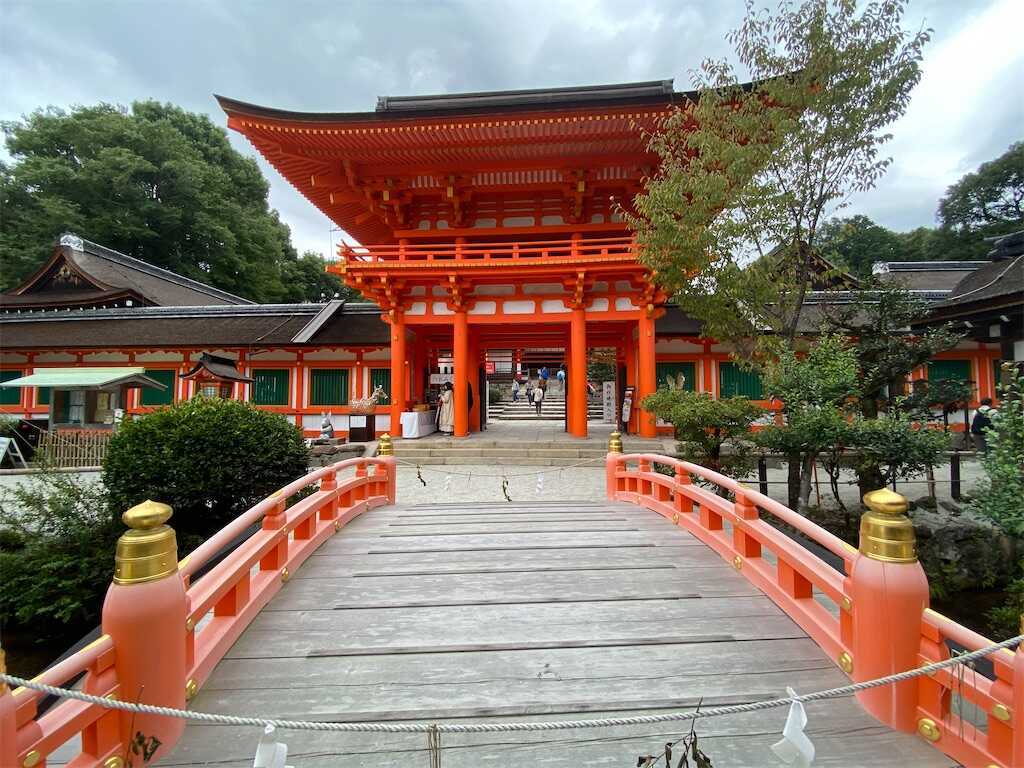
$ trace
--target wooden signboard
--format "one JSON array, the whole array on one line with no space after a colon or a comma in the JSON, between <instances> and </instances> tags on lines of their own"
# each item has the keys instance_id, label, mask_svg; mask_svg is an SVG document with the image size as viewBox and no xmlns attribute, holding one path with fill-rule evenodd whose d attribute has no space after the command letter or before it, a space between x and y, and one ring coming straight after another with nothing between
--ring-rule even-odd
<instances>
[{"instance_id":1,"label":"wooden signboard","mask_svg":"<svg viewBox=\"0 0 1024 768\"><path fill-rule=\"evenodd\" d=\"M28 465L24 458L16 441L11 437L0 437L0 462L2 462L3 458L9 453L16 467L19 461L23 467L27 469Z\"/></svg>"}]
</instances>

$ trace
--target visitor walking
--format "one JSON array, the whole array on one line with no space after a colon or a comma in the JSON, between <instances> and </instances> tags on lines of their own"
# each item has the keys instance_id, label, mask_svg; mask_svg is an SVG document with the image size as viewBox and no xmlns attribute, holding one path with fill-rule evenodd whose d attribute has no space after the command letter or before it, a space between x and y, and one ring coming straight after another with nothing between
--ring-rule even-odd
<instances>
[{"instance_id":1,"label":"visitor walking","mask_svg":"<svg viewBox=\"0 0 1024 768\"><path fill-rule=\"evenodd\" d=\"M970 428L972 436L976 449L984 456L988 454L988 448L986 430L992 428L992 417L997 413L996 409L992 407L992 398L983 398L976 412Z\"/></svg>"},{"instance_id":2,"label":"visitor walking","mask_svg":"<svg viewBox=\"0 0 1024 768\"><path fill-rule=\"evenodd\" d=\"M525 386L526 392L526 400L529 404L533 402L533 394L534 386L532 380L528 376L526 380Z\"/></svg>"},{"instance_id":3,"label":"visitor walking","mask_svg":"<svg viewBox=\"0 0 1024 768\"><path fill-rule=\"evenodd\" d=\"M545 394L545 389L540 386L543 381L539 381L537 386L533 389L533 403L535 407L537 416L541 416L542 404Z\"/></svg>"},{"instance_id":4,"label":"visitor walking","mask_svg":"<svg viewBox=\"0 0 1024 768\"><path fill-rule=\"evenodd\" d=\"M512 384L512 396L513 402L518 402L520 391L520 384L518 378L514 378Z\"/></svg>"},{"instance_id":5,"label":"visitor walking","mask_svg":"<svg viewBox=\"0 0 1024 768\"><path fill-rule=\"evenodd\" d=\"M444 385L438 401L438 408L437 421L439 429L443 434L452 435L454 428L454 403L453 388L451 382L446 382Z\"/></svg>"},{"instance_id":6,"label":"visitor walking","mask_svg":"<svg viewBox=\"0 0 1024 768\"><path fill-rule=\"evenodd\" d=\"M549 378L550 374L548 368L544 366L540 368L538 373L540 381L542 381L546 384Z\"/></svg>"}]
</instances>

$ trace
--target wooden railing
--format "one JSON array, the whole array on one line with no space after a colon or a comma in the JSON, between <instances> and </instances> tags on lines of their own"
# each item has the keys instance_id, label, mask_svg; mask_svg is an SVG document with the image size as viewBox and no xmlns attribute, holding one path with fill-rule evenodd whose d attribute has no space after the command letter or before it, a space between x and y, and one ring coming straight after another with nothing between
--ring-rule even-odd
<instances>
[{"instance_id":1,"label":"wooden railing","mask_svg":"<svg viewBox=\"0 0 1024 768\"><path fill-rule=\"evenodd\" d=\"M395 465L392 457L350 459L312 472L257 504L200 546L174 568L173 558L167 577L113 583L103 610L103 635L96 641L38 676L36 681L55 686L79 685L86 693L183 709L236 639L288 579L323 541L368 509L395 502ZM124 768L130 742L140 737L160 740L157 757L170 751L184 727L183 720L122 712L64 698L40 715L36 708L42 695L24 687L6 693L0 685L0 766L45 766L47 758L63 746L72 767ZM257 523L260 528L198 578L201 569ZM73 747L75 737L80 735L80 746Z\"/></svg>"},{"instance_id":2,"label":"wooden railing","mask_svg":"<svg viewBox=\"0 0 1024 768\"><path fill-rule=\"evenodd\" d=\"M96 467L102 464L114 432L110 429L60 429L42 432L37 450L41 460L51 467L68 468Z\"/></svg>"},{"instance_id":3,"label":"wooden railing","mask_svg":"<svg viewBox=\"0 0 1024 768\"><path fill-rule=\"evenodd\" d=\"M637 255L636 240L630 236L613 238L482 243L475 242L459 243L378 245L370 246L339 246L340 259L352 265L361 265L385 262L489 262L499 260L532 261L563 258L578 261L595 260L635 260Z\"/></svg>"},{"instance_id":4,"label":"wooden railing","mask_svg":"<svg viewBox=\"0 0 1024 768\"><path fill-rule=\"evenodd\" d=\"M608 499L632 502L656 512L684 528L728 560L738 572L767 595L815 641L856 683L947 659L956 651L969 652L992 645L992 641L929 609L927 582L918 562L888 562L860 551L774 500L734 480L700 466L661 455L608 453L606 481ZM875 717L898 731L915 732L952 758L968 766L1024 766L1024 648L1015 653L1002 649L969 670L948 668L893 685L857 693L858 701ZM806 547L769 522L771 517L810 540ZM816 546L833 556L833 565L811 550Z\"/></svg>"}]
</instances>

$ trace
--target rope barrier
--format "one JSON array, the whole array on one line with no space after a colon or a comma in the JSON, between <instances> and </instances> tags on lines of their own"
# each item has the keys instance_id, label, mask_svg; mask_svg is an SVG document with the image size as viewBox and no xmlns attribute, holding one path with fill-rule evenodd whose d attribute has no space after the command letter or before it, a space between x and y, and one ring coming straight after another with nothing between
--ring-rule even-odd
<instances>
[{"instance_id":1,"label":"rope barrier","mask_svg":"<svg viewBox=\"0 0 1024 768\"><path fill-rule=\"evenodd\" d=\"M520 477L530 477L555 473L588 465L594 465L599 461L603 467L606 457L596 457L582 460L573 464L561 466L548 466L536 471L513 473L458 472L447 469L448 465L424 465L395 457L396 463L406 467L415 468L418 473L425 471L451 476L475 478L489 478L504 479Z\"/></svg>"},{"instance_id":2,"label":"rope barrier","mask_svg":"<svg viewBox=\"0 0 1024 768\"><path fill-rule=\"evenodd\" d=\"M171 717L200 722L240 726L274 727L279 729L337 732L432 734L431 743L440 746L440 733L484 733L544 731L655 724L668 722L687 721L765 710L789 705L849 696L861 691L905 681L958 665L964 665L1000 650L1013 648L1024 642L1024 634L1014 637L966 654L873 680L796 696L691 711L624 717L544 722L444 723L337 722L285 720L247 716L234 716L177 709L115 700L36 682L7 674L0 674L0 682L41 692L49 695L81 701L109 709Z\"/></svg>"}]
</instances>

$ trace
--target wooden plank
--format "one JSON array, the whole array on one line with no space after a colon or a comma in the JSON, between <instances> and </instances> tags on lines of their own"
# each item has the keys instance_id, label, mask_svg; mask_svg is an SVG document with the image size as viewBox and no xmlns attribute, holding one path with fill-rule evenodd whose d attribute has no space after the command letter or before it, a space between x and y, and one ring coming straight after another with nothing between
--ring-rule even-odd
<instances>
[{"instance_id":1,"label":"wooden plank","mask_svg":"<svg viewBox=\"0 0 1024 768\"><path fill-rule=\"evenodd\" d=\"M319 578L325 576L353 575L365 571L400 573L404 570L410 573L424 570L456 572L470 570L484 570L499 565L507 569L542 569L550 567L566 568L595 566L622 567L639 565L672 566L679 568L718 566L722 561L718 555L705 546L617 547L590 548L567 546L556 549L506 548L496 550L478 550L420 551L389 553L336 553L328 546L324 546L306 562L294 578Z\"/></svg>"},{"instance_id":2,"label":"wooden plank","mask_svg":"<svg viewBox=\"0 0 1024 768\"><path fill-rule=\"evenodd\" d=\"M624 598L637 599L751 595L760 593L740 576L724 567L720 569L697 569L678 575L658 569L631 571L626 578L618 572L595 571L539 574L480 574L470 579L457 575L424 576L413 579L394 577L296 579L288 583L264 610L300 610L336 608L435 606L439 605L568 602L583 600Z\"/></svg>"},{"instance_id":3,"label":"wooden plank","mask_svg":"<svg viewBox=\"0 0 1024 768\"><path fill-rule=\"evenodd\" d=\"M441 764L446 768L507 768L511 766L544 766L548 768L578 768L582 766L635 766L640 754L659 754L667 741L674 741L690 731L688 722L550 731L473 734L443 734ZM816 748L815 767L831 768L904 766L908 768L947 768L955 764L927 743L910 735L897 734L865 715L853 699L808 704L809 721L806 731ZM278 731L277 737L289 745L289 761L304 768L335 768L339 766L403 768L428 765L423 734L365 734ZM701 745L718 768L761 768L778 764L769 747L780 739L787 709L780 709L701 720L696 725ZM251 768L256 739L253 728L190 724L173 755L159 762L168 768L213 764L220 768ZM586 720L633 713L605 711L587 713ZM553 720L549 715L513 719L523 721ZM193 704L196 708L206 700L203 691ZM460 722L487 721L479 718ZM668 710L647 710L645 714Z\"/></svg>"},{"instance_id":4,"label":"wooden plank","mask_svg":"<svg viewBox=\"0 0 1024 768\"><path fill-rule=\"evenodd\" d=\"M771 602L758 595L723 599L607 601L568 603L433 607L427 608L373 608L358 610L263 611L227 655L232 658L276 658L301 657L326 648L364 650L370 647L444 646L456 643L484 645L503 643L561 642L585 639L638 638L690 631L694 636L729 635L742 639L802 637L802 631Z\"/></svg>"},{"instance_id":5,"label":"wooden plank","mask_svg":"<svg viewBox=\"0 0 1024 768\"><path fill-rule=\"evenodd\" d=\"M648 546L675 546L686 545L704 547L702 543L685 533L644 531L626 532L600 531L568 534L543 532L519 534L504 533L449 536L429 536L382 538L372 533L360 534L346 530L325 543L326 551L339 553L355 551L383 552L405 550L459 550L504 547L528 548L547 547L563 548L569 545L580 547L602 546L609 547Z\"/></svg>"}]
</instances>

